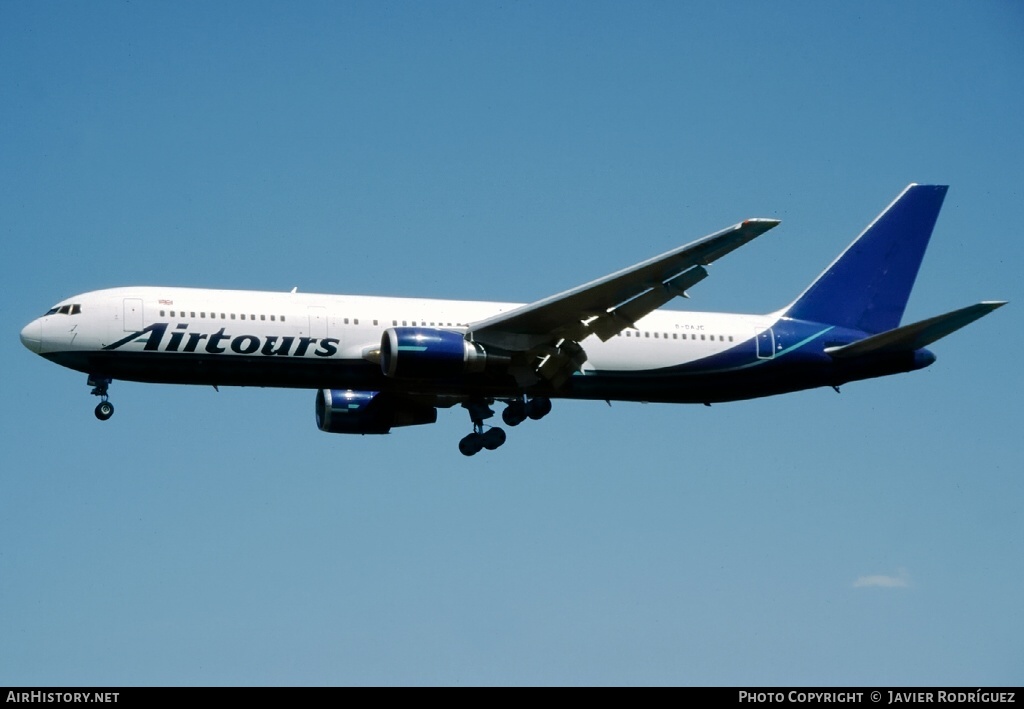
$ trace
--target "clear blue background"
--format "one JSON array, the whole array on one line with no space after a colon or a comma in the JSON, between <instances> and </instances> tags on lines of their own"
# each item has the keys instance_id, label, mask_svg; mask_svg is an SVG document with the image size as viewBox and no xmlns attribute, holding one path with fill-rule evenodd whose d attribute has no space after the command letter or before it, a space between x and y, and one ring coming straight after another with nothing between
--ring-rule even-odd
<instances>
[{"instance_id":1,"label":"clear blue background","mask_svg":"<svg viewBox=\"0 0 1024 709\"><path fill-rule=\"evenodd\" d=\"M0 217L4 394L0 483L0 684L962 684L975 686L1024 683L1024 469L1020 367L1024 174L1024 5L1018 2L601 3L591 2L275 2L0 2ZM989 298L1017 301L933 347L939 362L923 372L783 397L710 407L558 402L549 418L514 429L502 450L465 459L455 447L470 425L462 410L443 411L438 424L376 437L330 436L314 428L312 391L176 387L114 382L115 418L96 422L84 375L52 365L21 347L18 330L63 297L107 286L152 284L528 301L558 292L749 217L781 217L782 227L716 264L682 308L763 313L788 303L909 181L952 185L906 315L909 322Z\"/></svg>"}]
</instances>

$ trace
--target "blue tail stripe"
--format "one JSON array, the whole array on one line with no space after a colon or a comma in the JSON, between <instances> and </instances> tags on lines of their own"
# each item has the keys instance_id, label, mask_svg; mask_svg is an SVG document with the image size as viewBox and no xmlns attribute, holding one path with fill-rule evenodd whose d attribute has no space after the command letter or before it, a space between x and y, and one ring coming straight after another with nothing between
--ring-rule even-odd
<instances>
[{"instance_id":1,"label":"blue tail stripe","mask_svg":"<svg viewBox=\"0 0 1024 709\"><path fill-rule=\"evenodd\" d=\"M784 313L791 318L852 328L871 333L879 333L899 326L926 248L947 190L946 186L912 184L838 257Z\"/></svg>"}]
</instances>

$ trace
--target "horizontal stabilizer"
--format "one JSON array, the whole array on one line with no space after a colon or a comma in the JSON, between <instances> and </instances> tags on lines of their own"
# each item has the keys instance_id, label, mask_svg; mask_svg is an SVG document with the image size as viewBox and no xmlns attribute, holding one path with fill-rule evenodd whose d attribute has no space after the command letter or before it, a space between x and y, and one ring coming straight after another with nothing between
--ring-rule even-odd
<instances>
[{"instance_id":1,"label":"horizontal stabilizer","mask_svg":"<svg viewBox=\"0 0 1024 709\"><path fill-rule=\"evenodd\" d=\"M853 357L876 353L911 351L921 349L982 317L1005 304L1007 301L987 301L931 318L884 332L844 346L826 348L825 352L835 358Z\"/></svg>"}]
</instances>

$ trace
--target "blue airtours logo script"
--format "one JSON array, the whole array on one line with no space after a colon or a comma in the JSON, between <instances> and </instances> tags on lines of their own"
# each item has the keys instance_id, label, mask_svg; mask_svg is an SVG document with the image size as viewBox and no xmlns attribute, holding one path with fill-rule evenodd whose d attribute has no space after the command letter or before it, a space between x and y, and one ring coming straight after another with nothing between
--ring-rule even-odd
<instances>
[{"instance_id":1,"label":"blue airtours logo script","mask_svg":"<svg viewBox=\"0 0 1024 709\"><path fill-rule=\"evenodd\" d=\"M155 323L103 348L105 350L117 350L130 343L145 341L143 351L155 351L193 353L198 351L202 344L202 351L209 354L221 354L230 351L237 354L248 355L305 357L310 351L314 356L326 358L337 355L340 340L336 338L317 338L302 336L253 335L245 334L234 336L227 334L223 327L213 334L188 331L188 324L180 324L165 338L170 323Z\"/></svg>"}]
</instances>

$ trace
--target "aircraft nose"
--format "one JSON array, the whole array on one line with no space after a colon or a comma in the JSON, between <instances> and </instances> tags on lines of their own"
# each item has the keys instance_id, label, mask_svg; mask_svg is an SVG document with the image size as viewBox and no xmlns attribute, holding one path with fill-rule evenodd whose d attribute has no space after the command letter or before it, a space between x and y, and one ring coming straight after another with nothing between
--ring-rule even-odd
<instances>
[{"instance_id":1,"label":"aircraft nose","mask_svg":"<svg viewBox=\"0 0 1024 709\"><path fill-rule=\"evenodd\" d=\"M40 320L37 319L25 326L20 333L20 338L23 345L31 351L37 354L41 352L42 326Z\"/></svg>"}]
</instances>

